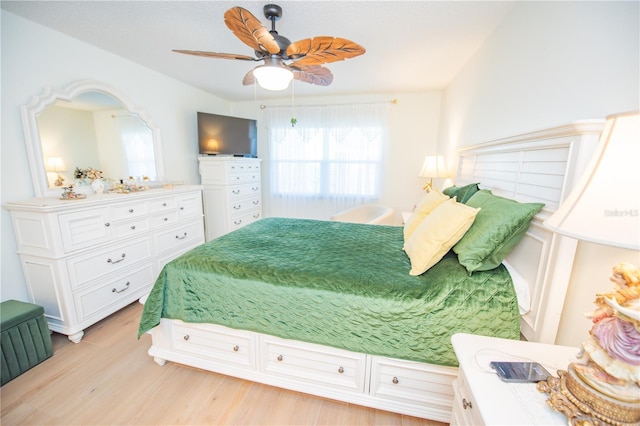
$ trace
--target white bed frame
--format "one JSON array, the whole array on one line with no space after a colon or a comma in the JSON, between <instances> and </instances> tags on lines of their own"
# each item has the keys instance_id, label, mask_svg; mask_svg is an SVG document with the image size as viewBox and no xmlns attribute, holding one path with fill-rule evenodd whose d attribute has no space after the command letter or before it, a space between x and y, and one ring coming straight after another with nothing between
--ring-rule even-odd
<instances>
[{"instance_id":1,"label":"white bed frame","mask_svg":"<svg viewBox=\"0 0 640 426\"><path fill-rule=\"evenodd\" d=\"M457 368L446 367L358 353L208 324L188 324L178 320L162 319L161 324L150 332L153 341L148 353L162 366L167 360L252 381L379 409L446 422L450 421L453 398L452 380L457 376ZM576 241L553 233L543 227L542 221L552 213L566 196L584 169L595 147L604 121L585 121L470 146L459 150L457 185L475 182L499 195L525 202L542 201L547 205L534 219L526 235L508 258L508 262L526 282L531 296L530 312L522 316L521 332L527 340L554 343L573 263Z\"/></svg>"}]
</instances>

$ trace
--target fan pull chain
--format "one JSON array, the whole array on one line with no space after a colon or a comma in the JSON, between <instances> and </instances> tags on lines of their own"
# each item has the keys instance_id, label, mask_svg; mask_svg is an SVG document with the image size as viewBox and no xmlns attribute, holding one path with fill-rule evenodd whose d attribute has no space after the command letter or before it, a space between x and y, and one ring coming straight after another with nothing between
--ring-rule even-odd
<instances>
[{"instance_id":1,"label":"fan pull chain","mask_svg":"<svg viewBox=\"0 0 640 426\"><path fill-rule=\"evenodd\" d=\"M290 120L292 128L293 127L295 127L297 123L297 119L295 116L295 84L293 80L291 83L292 93L291 108L292 116Z\"/></svg>"}]
</instances>

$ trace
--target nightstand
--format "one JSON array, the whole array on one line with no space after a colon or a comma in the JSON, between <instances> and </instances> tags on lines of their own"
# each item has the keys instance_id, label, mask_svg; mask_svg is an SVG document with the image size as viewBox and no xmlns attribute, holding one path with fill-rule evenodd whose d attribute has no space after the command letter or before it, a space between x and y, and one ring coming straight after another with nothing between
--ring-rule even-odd
<instances>
[{"instance_id":1,"label":"nightstand","mask_svg":"<svg viewBox=\"0 0 640 426\"><path fill-rule=\"evenodd\" d=\"M571 347L544 344L465 334L455 334L451 339L459 364L458 378L453 382L454 398L451 425L567 425L566 416L552 410L546 403L548 396L537 390L535 383L507 383L500 380L488 364L492 361L535 361L543 365L552 375L556 375L559 369L565 370L570 362L574 361L579 349Z\"/></svg>"},{"instance_id":2,"label":"nightstand","mask_svg":"<svg viewBox=\"0 0 640 426\"><path fill-rule=\"evenodd\" d=\"M404 211L401 213L402 219L402 224L405 225L410 217L413 215L413 212L410 212Z\"/></svg>"}]
</instances>

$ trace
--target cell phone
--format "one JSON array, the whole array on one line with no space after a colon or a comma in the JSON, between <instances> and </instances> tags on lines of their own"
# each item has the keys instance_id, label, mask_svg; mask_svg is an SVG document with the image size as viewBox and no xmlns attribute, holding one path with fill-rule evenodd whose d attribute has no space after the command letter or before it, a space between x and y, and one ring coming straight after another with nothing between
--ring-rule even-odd
<instances>
[{"instance_id":1,"label":"cell phone","mask_svg":"<svg viewBox=\"0 0 640 426\"><path fill-rule=\"evenodd\" d=\"M545 380L551 376L549 372L540 364L536 362L504 362L494 361L489 364L496 372L500 379L507 382L534 383Z\"/></svg>"}]
</instances>

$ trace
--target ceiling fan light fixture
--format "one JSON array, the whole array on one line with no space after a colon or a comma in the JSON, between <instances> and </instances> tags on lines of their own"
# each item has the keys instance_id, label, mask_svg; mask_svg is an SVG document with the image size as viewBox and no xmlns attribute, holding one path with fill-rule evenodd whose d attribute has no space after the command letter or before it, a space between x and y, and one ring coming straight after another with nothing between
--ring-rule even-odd
<instances>
[{"instance_id":1,"label":"ceiling fan light fixture","mask_svg":"<svg viewBox=\"0 0 640 426\"><path fill-rule=\"evenodd\" d=\"M267 90L277 91L286 89L293 78L293 73L288 69L276 64L267 64L257 67L253 70L253 74L259 85L263 88Z\"/></svg>"}]
</instances>

